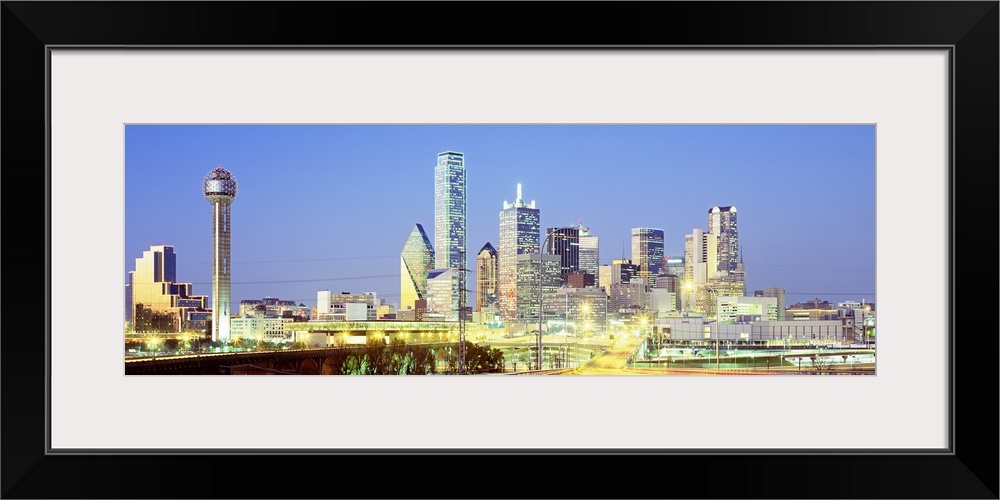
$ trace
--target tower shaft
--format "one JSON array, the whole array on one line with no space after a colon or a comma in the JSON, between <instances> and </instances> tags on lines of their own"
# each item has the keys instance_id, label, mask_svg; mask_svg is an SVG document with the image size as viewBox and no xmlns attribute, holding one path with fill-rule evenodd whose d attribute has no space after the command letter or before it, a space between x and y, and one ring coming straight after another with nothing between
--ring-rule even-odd
<instances>
[{"instance_id":1,"label":"tower shaft","mask_svg":"<svg viewBox=\"0 0 1000 500\"><path fill-rule=\"evenodd\" d=\"M213 205L213 239L212 294L213 298L212 319L212 340L216 342L230 340L231 286L231 219L230 204L217 201Z\"/></svg>"}]
</instances>

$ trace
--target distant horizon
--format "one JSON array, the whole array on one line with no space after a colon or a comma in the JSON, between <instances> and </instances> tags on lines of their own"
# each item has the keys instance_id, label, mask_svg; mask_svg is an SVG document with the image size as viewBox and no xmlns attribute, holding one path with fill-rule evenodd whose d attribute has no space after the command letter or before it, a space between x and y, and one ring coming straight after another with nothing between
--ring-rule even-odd
<instances>
[{"instance_id":1,"label":"distant horizon","mask_svg":"<svg viewBox=\"0 0 1000 500\"><path fill-rule=\"evenodd\" d=\"M414 224L420 223L433 243L433 172L438 152L464 152L468 181L467 255L469 288L475 290L475 255L487 242L497 247L499 212L504 202L513 201L517 183L522 184L525 202L534 200L541 213L541 229L582 224L600 239L600 265L630 254L629 234L633 227L663 228L665 256L684 256L684 235L707 227L707 211L714 206L737 206L740 238L747 271L747 295L770 286L786 289L786 305L811 300L875 302L875 127L871 125L127 125L125 145L125 280L143 251L156 244L172 245L177 255L177 279L211 300L211 239L210 206L201 193L201 182L206 172L220 165L235 175L239 191L232 205L232 302L236 313L240 301L270 297L315 306L317 291L374 293L399 306L399 254Z\"/></svg>"}]
</instances>

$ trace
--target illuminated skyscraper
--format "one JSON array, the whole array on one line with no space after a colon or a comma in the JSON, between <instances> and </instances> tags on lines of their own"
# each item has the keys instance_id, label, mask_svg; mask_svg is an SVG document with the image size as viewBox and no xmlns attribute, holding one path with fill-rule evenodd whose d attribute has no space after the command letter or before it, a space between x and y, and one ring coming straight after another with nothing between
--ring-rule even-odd
<instances>
[{"instance_id":1,"label":"illuminated skyscraper","mask_svg":"<svg viewBox=\"0 0 1000 500\"><path fill-rule=\"evenodd\" d=\"M213 249L212 270L212 341L228 341L230 337L231 294L231 211L230 206L237 194L237 183L233 174L220 166L208 172L203 181L203 192L207 200L212 206Z\"/></svg>"},{"instance_id":2,"label":"illuminated skyscraper","mask_svg":"<svg viewBox=\"0 0 1000 500\"><path fill-rule=\"evenodd\" d=\"M207 314L205 307L206 296L192 296L192 285L188 283L176 283L176 255L172 245L155 245L144 251L142 257L135 259L135 270L128 272L129 282L126 286L126 321L131 329L138 332L155 331L179 331L185 328L194 328L201 323L201 317Z\"/></svg>"},{"instance_id":3,"label":"illuminated skyscraper","mask_svg":"<svg viewBox=\"0 0 1000 500\"><path fill-rule=\"evenodd\" d=\"M736 271L739 263L739 240L737 228L736 206L728 206L722 207L716 206L708 210L708 232L717 236L717 269L711 271L729 272Z\"/></svg>"},{"instance_id":4,"label":"illuminated skyscraper","mask_svg":"<svg viewBox=\"0 0 1000 500\"><path fill-rule=\"evenodd\" d=\"M704 232L696 227L691 234L685 235L685 253L684 257L685 275L685 287L688 282L695 285L707 283L708 279L717 273L718 263L717 251L718 247L716 234Z\"/></svg>"},{"instance_id":5,"label":"illuminated skyscraper","mask_svg":"<svg viewBox=\"0 0 1000 500\"><path fill-rule=\"evenodd\" d=\"M438 154L435 170L435 269L455 269L457 278L451 281L457 286L452 292L453 297L457 297L466 290L465 273L457 270L466 268L465 256L467 252L466 237L467 192L466 171L464 164L464 154L460 152L448 151Z\"/></svg>"},{"instance_id":6,"label":"illuminated skyscraper","mask_svg":"<svg viewBox=\"0 0 1000 500\"><path fill-rule=\"evenodd\" d=\"M430 269L427 279L427 316L439 321L459 321L460 298L457 293L460 272L454 268Z\"/></svg>"},{"instance_id":7,"label":"illuminated skyscraper","mask_svg":"<svg viewBox=\"0 0 1000 500\"><path fill-rule=\"evenodd\" d=\"M513 203L503 202L503 208L499 213L498 278L498 301L501 316L505 322L517 321L517 255L540 252L540 210L535 207L535 202L525 203L521 195L521 185L517 184L517 197Z\"/></svg>"},{"instance_id":8,"label":"illuminated skyscraper","mask_svg":"<svg viewBox=\"0 0 1000 500\"><path fill-rule=\"evenodd\" d=\"M550 297L560 286L560 259L558 255L538 254L526 254L515 256L515 285L516 293L515 318L520 318L520 322L527 322L536 323L539 318L539 292L543 297ZM542 274L539 276L540 269Z\"/></svg>"},{"instance_id":9,"label":"illuminated skyscraper","mask_svg":"<svg viewBox=\"0 0 1000 500\"><path fill-rule=\"evenodd\" d=\"M638 276L649 286L653 285L664 257L664 233L663 229L647 228L632 228L631 235L632 263L638 267Z\"/></svg>"},{"instance_id":10,"label":"illuminated skyscraper","mask_svg":"<svg viewBox=\"0 0 1000 500\"><path fill-rule=\"evenodd\" d=\"M685 272L685 260L682 254L681 256L665 256L659 274L670 274L678 277L682 283L686 277Z\"/></svg>"},{"instance_id":11,"label":"illuminated skyscraper","mask_svg":"<svg viewBox=\"0 0 1000 500\"><path fill-rule=\"evenodd\" d=\"M568 275L575 272L579 269L579 228L573 227L565 227L563 228L548 228L546 231L546 244L545 253L552 255L558 255L560 258L560 279L564 284Z\"/></svg>"},{"instance_id":12,"label":"illuminated skyscraper","mask_svg":"<svg viewBox=\"0 0 1000 500\"><path fill-rule=\"evenodd\" d=\"M466 170L464 164L464 153L447 151L438 154L435 172L435 263L435 268L453 268L457 269L465 267L462 256L466 251Z\"/></svg>"},{"instance_id":13,"label":"illuminated skyscraper","mask_svg":"<svg viewBox=\"0 0 1000 500\"><path fill-rule=\"evenodd\" d=\"M595 285L600 286L599 269L599 238L589 234L589 228L582 226L582 220L579 229L579 271L594 275Z\"/></svg>"},{"instance_id":14,"label":"illuminated skyscraper","mask_svg":"<svg viewBox=\"0 0 1000 500\"><path fill-rule=\"evenodd\" d=\"M428 238L420 224L416 224L406 241L400 257L400 278L401 282L400 307L401 311L407 307L415 308L415 300L426 300L427 282L428 272L433 268L435 253Z\"/></svg>"},{"instance_id":15,"label":"illuminated skyscraper","mask_svg":"<svg viewBox=\"0 0 1000 500\"><path fill-rule=\"evenodd\" d=\"M477 255L476 278L477 283L476 290L476 311L484 311L495 305L497 301L498 274L498 255L496 249L488 242L482 248Z\"/></svg>"}]
</instances>

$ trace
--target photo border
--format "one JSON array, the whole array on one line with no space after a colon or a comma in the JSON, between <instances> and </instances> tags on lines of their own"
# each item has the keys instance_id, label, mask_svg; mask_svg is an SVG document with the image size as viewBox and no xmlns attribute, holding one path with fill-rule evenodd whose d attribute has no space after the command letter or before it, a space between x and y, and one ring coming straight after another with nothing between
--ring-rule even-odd
<instances>
[{"instance_id":1,"label":"photo border","mask_svg":"<svg viewBox=\"0 0 1000 500\"><path fill-rule=\"evenodd\" d=\"M981 259L957 260L957 233L974 219L973 211L996 210L995 172L997 158L997 2L814 2L706 4L676 2L615 5L583 4L573 6L594 22L608 15L636 22L628 27L611 28L606 35L617 43L635 44L613 46L584 30L559 34L574 44L494 45L511 36L489 29L466 36L466 48L610 48L798 48L811 51L826 46L864 48L950 46L952 83L951 140L950 311L954 311L957 275L990 275L997 263ZM44 185L48 188L48 101L48 57L53 47L129 47L300 48L305 46L399 48L409 39L427 43L413 48L460 48L453 45L439 45L429 23L442 14L457 20L471 14L470 5L378 4L165 3L3 2L4 131L3 165L8 167L8 186L38 185L37 177L26 183L27 174L45 172ZM996 382L996 359L978 364L952 362L951 387L952 427L949 454L789 453L754 457L750 467L740 450L700 453L669 463L641 450L599 450L599 455L640 455L658 471L650 477L659 479L667 472L706 474L706 467L737 472L732 484L701 493L716 497L882 497L997 498L996 431L969 425L969 414L997 422L995 399L980 396L983 385ZM235 472L253 460L254 453L240 452L221 460L160 450L129 456L54 456L47 440L48 392L25 390L27 380L47 384L47 341L27 336L7 342L2 354L3 390L3 497L62 496L205 497L205 480L155 486L132 484L124 478L143 475L149 467L181 468ZM44 290L46 331L51 313L48 266L50 201L45 193L45 237L19 239L5 248L9 262L46 271ZM860 470L860 476L816 490L809 480L768 483L755 476L775 467L795 473L815 474L815 470ZM413 473L439 466L447 450L415 452L437 456L418 465L394 452L368 450L380 460L357 456L349 459L359 467L377 464L379 469L405 464ZM17 210L8 205L8 214L27 216L7 219L9 235L38 235L37 208ZM260 484L227 484L224 494L244 497L269 496ZM600 467L610 473L636 465L634 460L600 458ZM330 463L305 456L300 471L321 472ZM514 21L532 10L510 5L497 21ZM992 333L997 325L981 325L982 319L962 317L964 327ZM319 22L318 9L331 9L338 14L330 26ZM716 19L717 25L692 27L680 22L692 18ZM588 485L553 487L564 494L582 486L589 496L602 489ZM997 337L984 336L985 353L996 352ZM536 455L517 458L517 464L543 465ZM546 18L527 20L529 26L542 29ZM673 490L665 485L651 487L662 496ZM19 318L16 330L38 325ZM537 454L584 455L577 450ZM412 490L398 489L397 497L413 496ZM756 23L753 29L741 28L747 19ZM958 319L952 314L952 343ZM272 20L283 15L288 20L283 25ZM41 249L22 245L45 242ZM284 449L279 454L304 453ZM457 449L454 454L478 454Z\"/></svg>"}]
</instances>

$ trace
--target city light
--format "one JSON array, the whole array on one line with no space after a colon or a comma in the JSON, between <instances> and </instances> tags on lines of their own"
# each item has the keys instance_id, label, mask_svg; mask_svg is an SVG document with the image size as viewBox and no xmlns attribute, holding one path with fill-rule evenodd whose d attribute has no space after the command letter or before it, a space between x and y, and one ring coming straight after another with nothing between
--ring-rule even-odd
<instances>
[{"instance_id":1,"label":"city light","mask_svg":"<svg viewBox=\"0 0 1000 500\"><path fill-rule=\"evenodd\" d=\"M213 167L203 179L203 196L212 205L211 254L199 257L210 271L193 283L179 282L173 245L154 245L136 260L126 291L127 356L139 357L144 338L155 359L160 344L178 347L160 362L182 364L197 330L208 333L218 354L220 371L234 365L244 349L266 359L271 345L307 346L309 355L339 360L336 349L367 349L364 359L381 359L379 340L436 360L438 369L453 365L439 353L451 353L457 340L491 341L505 361L530 359L528 371L558 369L591 357L604 373L681 373L681 369L717 374L739 374L760 364L769 371L793 374L803 371L790 360L813 359L810 371L831 370L815 352L844 345L843 359L873 359L875 310L865 299L837 304L816 298L808 303L785 304L785 289L768 283L767 289L749 290L746 266L765 262L759 269L780 268L778 250L758 250L745 261L735 206L678 204L670 217L694 213L694 229L666 231L646 226L631 227L631 256L627 254L629 220L655 224L663 216L640 208L601 225L587 221L606 234L601 244L584 224L550 228L559 211L598 209L556 194L550 184L539 183L540 206L522 199L521 183L514 202L488 207L494 216L483 218L485 203L466 192L465 167L480 167L478 155L446 150L427 160L425 172L407 181L413 199L424 202L393 213L355 202L349 215L358 217L357 225L344 224L342 241L372 238L355 256L344 256L339 248L318 245L310 256L297 250L323 240L314 232L303 242L272 249L277 258L253 263L302 262L277 279L250 277L257 271L243 262L231 262L232 249L231 222L237 190L235 175L222 167ZM239 301L239 310L230 307L233 284L271 284L309 290L280 302L275 296ZM760 204L741 209L739 218L750 222L751 242L770 241ZM367 283L383 278L393 279L389 292L374 284L370 291L333 291L325 281L363 279ZM476 284L461 283L468 270L467 244L482 245L481 234L492 235L476 257ZM433 233L423 231L427 221L397 220L433 207ZM282 223L238 225L248 236L266 234ZM586 185L564 178L567 193L604 184L593 176ZM254 201L270 195L271 186L257 184L243 189L254 189ZM194 295L192 286L210 282L210 295ZM459 342L459 358L476 346L471 342ZM618 241L607 242L616 231L625 232L618 258ZM434 192L418 183L420 176L434 179ZM858 371L874 371L873 363L852 363ZM378 180L388 189L400 179L387 176ZM305 303L309 293L317 298L311 314ZM464 307L469 294L476 294L476 307ZM207 245L209 230L194 230ZM257 215L259 207L246 207L239 211ZM734 194L719 193L719 203ZM594 250L585 261L584 247ZM351 187L363 193L365 183ZM669 358L669 368L657 363ZM498 183L515 181L498 176Z\"/></svg>"}]
</instances>

